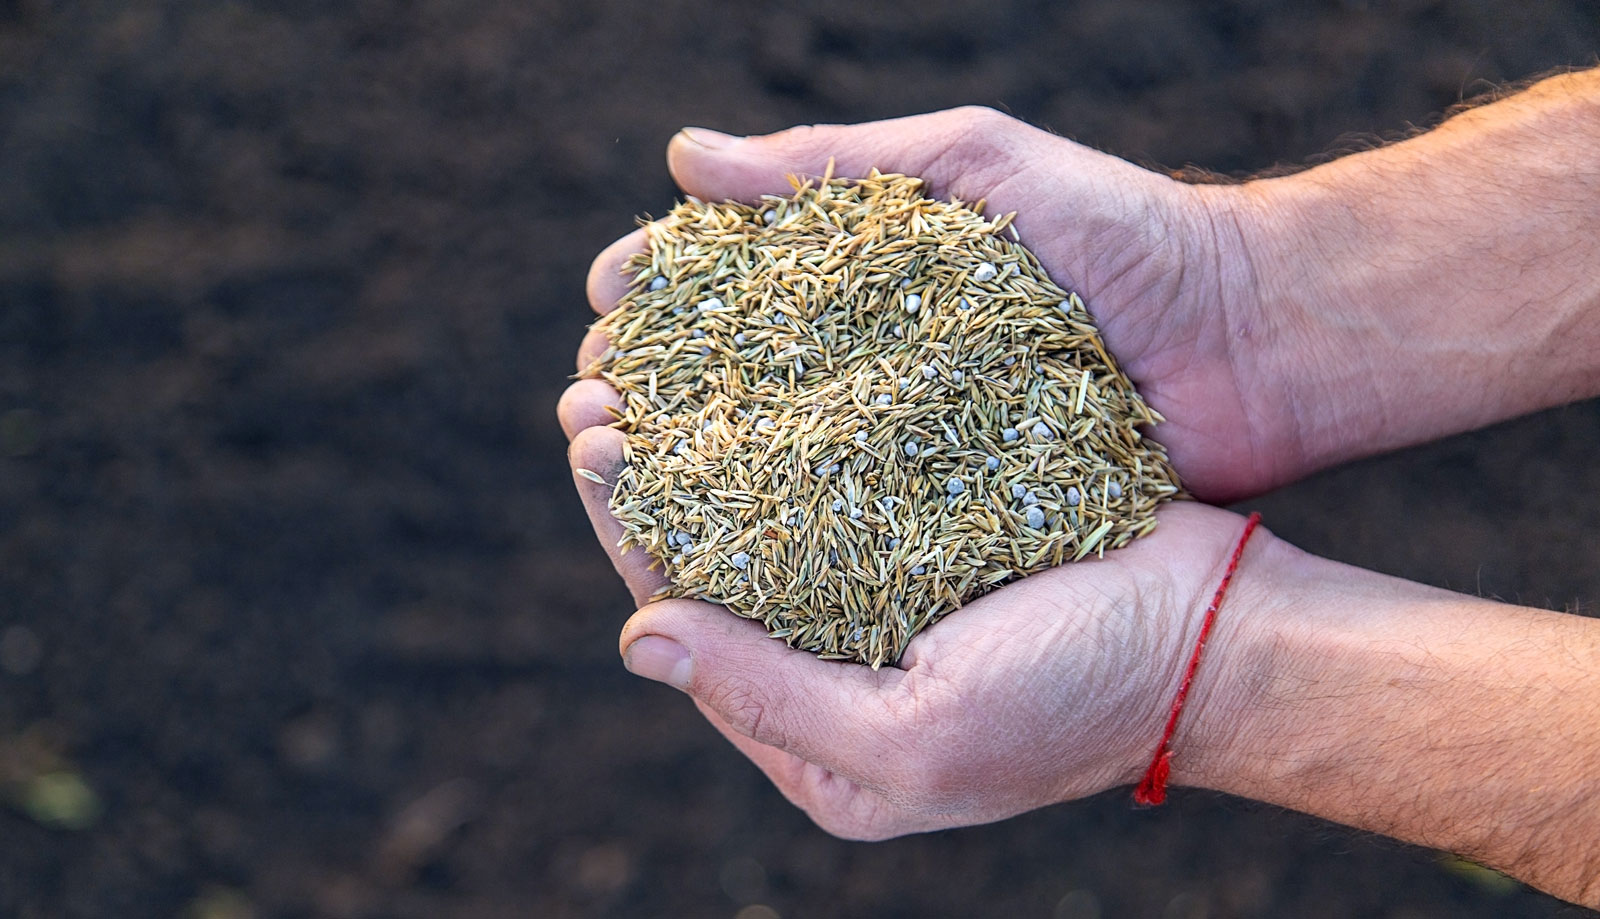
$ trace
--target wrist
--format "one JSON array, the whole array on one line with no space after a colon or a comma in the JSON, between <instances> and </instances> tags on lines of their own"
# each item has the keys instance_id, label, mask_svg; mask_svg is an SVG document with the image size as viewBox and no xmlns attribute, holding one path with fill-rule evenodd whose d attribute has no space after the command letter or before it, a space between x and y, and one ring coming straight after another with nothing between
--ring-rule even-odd
<instances>
[{"instance_id":1,"label":"wrist","mask_svg":"<svg viewBox=\"0 0 1600 919\"><path fill-rule=\"evenodd\" d=\"M1193 716L1174 742L1173 782L1239 795L1466 856L1560 896L1588 904L1600 903L1600 864L1590 844L1600 829L1591 791L1600 757L1600 726L1591 715L1600 697L1600 627L1590 619L1484 601L1321 560L1272 539L1254 559L1247 555L1208 650Z\"/></svg>"},{"instance_id":2,"label":"wrist","mask_svg":"<svg viewBox=\"0 0 1600 919\"><path fill-rule=\"evenodd\" d=\"M1312 248L1296 241L1307 221L1306 205L1299 190L1274 180L1230 185L1186 185L1181 192L1190 197L1188 210L1203 227L1192 235L1208 240L1205 257L1217 260L1216 321L1202 350L1225 355L1230 381L1245 421L1251 467L1247 486L1206 496L1208 500L1227 500L1264 491L1299 478L1326 464L1316 454L1317 420L1339 388L1339 381L1326 379L1330 367L1319 313L1282 293L1293 281L1314 272Z\"/></svg>"},{"instance_id":3,"label":"wrist","mask_svg":"<svg viewBox=\"0 0 1600 919\"><path fill-rule=\"evenodd\" d=\"M1365 249L1371 240L1369 228L1381 219L1362 210L1384 197L1367 186L1366 178L1329 181L1317 169L1291 176L1243 183L1221 198L1231 219L1239 228L1239 246L1251 268L1251 294L1234 320L1241 389L1248 387L1256 402L1254 414L1271 449L1282 458L1283 471L1273 484L1288 482L1341 461L1373 452L1389 413L1374 408L1384 370L1369 363L1375 350L1392 359L1394 332L1379 325L1385 314L1371 305L1393 299L1382 287L1389 282ZM1383 243L1392 252L1406 245L1411 239L1397 234Z\"/></svg>"},{"instance_id":4,"label":"wrist","mask_svg":"<svg viewBox=\"0 0 1600 919\"><path fill-rule=\"evenodd\" d=\"M1173 740L1172 783L1246 795L1261 767L1258 758L1264 738L1276 736L1284 727L1277 723L1281 712L1273 696L1309 654L1291 627L1303 598L1298 584L1310 580L1306 569L1321 561L1286 543L1262 526L1247 546L1205 649L1187 710ZM1198 602L1201 613L1216 583L1212 583ZM1220 581L1223 569L1219 565L1213 580Z\"/></svg>"},{"instance_id":5,"label":"wrist","mask_svg":"<svg viewBox=\"0 0 1600 919\"><path fill-rule=\"evenodd\" d=\"M1600 332L1589 318L1600 306L1600 242L1593 234L1600 208L1600 71L1547 80L1519 96L1460 114L1430 132L1390 146L1347 156L1294 175L1245 183L1231 197L1256 282L1255 325L1262 342L1255 375L1262 385L1277 386L1289 447L1304 472L1469 429L1600 392Z\"/></svg>"}]
</instances>

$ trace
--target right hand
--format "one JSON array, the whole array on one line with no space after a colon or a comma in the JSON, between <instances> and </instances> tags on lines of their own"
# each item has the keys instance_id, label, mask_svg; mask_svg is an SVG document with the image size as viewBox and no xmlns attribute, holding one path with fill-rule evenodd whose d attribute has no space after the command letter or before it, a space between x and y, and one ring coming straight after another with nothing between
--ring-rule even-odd
<instances>
[{"instance_id":1,"label":"right hand","mask_svg":"<svg viewBox=\"0 0 1600 919\"><path fill-rule=\"evenodd\" d=\"M1018 232L1055 280L1081 295L1099 324L1108 347L1151 405L1170 420L1150 433L1166 446L1187 487L1201 498L1222 502L1258 493L1306 472L1296 437L1295 407L1280 379L1295 370L1284 346L1301 342L1262 313L1245 232L1264 215L1246 186L1197 186L1180 183L983 108L961 109L862 125L798 127L767 136L739 138L689 128L673 138L668 151L669 169L685 192L703 199L751 201L764 194L789 194L788 174L821 175L830 156L840 176L865 175L870 168L923 176L934 196L987 201L990 215L1016 211ZM629 256L644 246L638 231L614 243L595 262L588 282L591 305L602 314L613 308L627 286L617 272ZM583 381L563 399L562 415L570 436L590 420L609 421L602 408L617 397L598 381ZM579 353L580 368L606 346L593 336Z\"/></svg>"}]
</instances>

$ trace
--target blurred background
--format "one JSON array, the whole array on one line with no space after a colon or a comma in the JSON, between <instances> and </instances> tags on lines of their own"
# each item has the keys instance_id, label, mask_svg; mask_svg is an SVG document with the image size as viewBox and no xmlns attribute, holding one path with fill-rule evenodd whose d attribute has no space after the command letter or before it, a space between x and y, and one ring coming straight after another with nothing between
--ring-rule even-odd
<instances>
[{"instance_id":1,"label":"blurred background","mask_svg":"<svg viewBox=\"0 0 1600 919\"><path fill-rule=\"evenodd\" d=\"M1243 172L1301 161L1354 134L1401 130L1496 82L1595 60L1600 12L1592 2L1041 2L760 3L503 0L166 0L0 0L0 915L23 917L912 917L1553 917L1581 912L1468 865L1246 801L1180 790L1166 809L1136 813L1122 791L989 826L866 846L818 832L673 691L629 677L614 642L630 607L575 499L553 410L586 322L583 276L593 252L674 201L661 150L684 123L754 133L812 121L856 121L980 102L1143 163ZM1323 475L1254 502L1277 532L1317 553L1446 587L1560 609L1600 598L1600 405L1589 402Z\"/></svg>"}]
</instances>

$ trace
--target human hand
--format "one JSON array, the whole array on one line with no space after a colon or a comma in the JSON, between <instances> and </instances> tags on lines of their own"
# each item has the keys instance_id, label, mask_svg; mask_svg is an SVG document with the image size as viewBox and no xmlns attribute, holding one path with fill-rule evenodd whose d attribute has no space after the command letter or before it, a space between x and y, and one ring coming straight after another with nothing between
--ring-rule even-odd
<instances>
[{"instance_id":1,"label":"human hand","mask_svg":"<svg viewBox=\"0 0 1600 919\"><path fill-rule=\"evenodd\" d=\"M991 819L1134 780L1147 761L1196 628L1200 594L1212 587L1240 524L1231 514L1189 505L1165 509L1156 535L1100 560L1037 575L981 599L911 643L899 669L879 672L827 663L765 639L762 628L702 602L670 601L645 606L623 632L623 649L632 669L689 690L709 719L823 825L843 834L875 837ZM671 169L686 192L709 199L744 199L785 191L789 172L820 172L831 155L841 175L876 167L925 176L937 196L988 200L993 210L1019 210L1019 230L1055 278L1086 295L1110 346L1153 405L1176 419L1158 430L1190 487L1211 496L1250 492L1288 474L1257 441L1253 411L1227 336L1229 308L1248 309L1248 279L1236 237L1219 231L1220 196L1174 182L984 110L966 110L859 127L799 129L759 140L680 135L668 150ZM576 465L614 479L624 435L607 427L618 395L600 380L583 380L571 387L559 409ZM577 479L598 534L641 605L665 583L640 550L622 557L604 486ZM636 232L608 248L591 270L589 295L596 312L609 312L626 287L618 268L644 242ZM607 345L593 334L580 348L580 369Z\"/></svg>"},{"instance_id":2,"label":"human hand","mask_svg":"<svg viewBox=\"0 0 1600 919\"><path fill-rule=\"evenodd\" d=\"M841 175L862 174L872 168L922 175L936 196L987 199L994 211L1018 211L1016 227L1055 280L1081 293L1108 345L1150 404L1170 420L1154 431L1195 496L1218 502L1246 497L1340 461L1417 443L1600 392L1600 246L1588 231L1600 217L1600 69L1548 79L1520 95L1461 114L1424 135L1282 178L1231 185L1187 185L1043 132L987 109L964 109L862 125L802 127L764 137L734 138L690 128L669 145L669 167L686 192L711 200L787 193L787 173L818 174L832 156ZM617 269L644 244L642 231L609 246L590 270L589 298L596 311L609 312L626 287ZM603 384L585 383L570 391L563 418L587 418L610 398ZM593 335L579 352L582 366L606 345Z\"/></svg>"},{"instance_id":3,"label":"human hand","mask_svg":"<svg viewBox=\"0 0 1600 919\"><path fill-rule=\"evenodd\" d=\"M873 167L925 177L934 196L987 201L990 214L1015 211L1022 238L1057 282L1080 293L1098 322L1108 346L1149 403L1170 420L1154 429L1192 493L1213 501L1256 493L1301 474L1293 405L1276 379L1292 370L1292 361L1278 354L1279 332L1260 318L1243 228L1256 214L1249 195L1238 188L1185 185L985 109L970 108L863 125L802 127L765 137L735 138L691 128L671 140L668 165L684 192L708 200L753 200L762 194L789 194L788 174L820 174L832 156L838 175L864 175ZM596 312L609 313L627 287L618 270L645 243L640 230L617 241L596 259L589 277L589 299ZM562 416L570 437L583 425L610 422L603 409L617 399L602 382L584 380L563 399ZM579 351L580 370L606 348L604 339L592 334Z\"/></svg>"},{"instance_id":4,"label":"human hand","mask_svg":"<svg viewBox=\"0 0 1600 919\"><path fill-rule=\"evenodd\" d=\"M1362 298L1396 279L1338 220L1340 186L1357 187L1357 200L1384 201L1382 192L1314 169L1267 205L1257 188L1193 190L995 116L960 112L851 128L813 128L752 140L674 139L670 165L686 191L712 199L783 191L783 173L817 171L830 153L846 175L873 166L927 176L935 192L1025 211L1018 223L1051 273L1086 296L1115 352L1155 406L1174 419L1158 433L1196 493L1214 498L1253 491L1319 466L1590 391L1567 380L1600 354L1566 322L1591 308L1590 287L1554 280L1562 295L1531 300L1478 297L1479 319L1542 305L1558 333L1510 336L1494 354L1510 362L1548 345L1559 359L1488 400L1466 375L1455 347L1432 348L1411 372L1375 379L1371 330L1441 312L1425 297L1393 318ZM623 629L623 657L634 671L687 689L706 716L823 827L866 839L985 821L1134 780L1149 760L1210 591L1242 522L1232 514L1188 503L1164 507L1156 533L1110 555L1035 575L981 598L915 638L897 668L877 671L818 659L765 638L761 626L697 601L647 602L663 582L640 549L622 556L605 486L574 475L597 532L642 608ZM1224 790L1470 856L1574 901L1600 906L1600 866L1591 855L1597 815L1588 805L1600 730L1587 714L1600 698L1600 637L1591 620L1473 600L1312 558L1264 534L1251 542L1173 741L1172 782ZM560 405L574 465L614 477L624 435L605 426L618 397L600 380L575 383ZM1499 136L1562 117L1593 93L1550 92L1441 134L1446 152L1469 164ZM637 234L609 248L591 271L590 303L608 311L626 286L615 270L643 241ZM1298 245L1312 254L1297 265L1358 284L1328 305L1290 295L1318 284L1281 253ZM1531 184L1584 184L1594 169L1517 171ZM1466 263L1445 298L1465 288L1493 292ZM1386 162L1443 160L1410 142ZM1546 156L1549 146L1510 145L1511 159ZM1508 175L1505 169L1454 169L1454 178ZM580 351L580 367L606 346L592 335ZM1382 176L1386 168L1355 162L1338 171ZM1387 251L1384 258L1422 267L1430 262ZM1251 259L1277 268L1257 280ZM1567 245L1563 232L1529 237ZM1447 316L1473 342L1479 331ZM1450 207L1470 196L1429 197ZM1544 264L1537 251L1518 264Z\"/></svg>"},{"instance_id":5,"label":"human hand","mask_svg":"<svg viewBox=\"0 0 1600 919\"><path fill-rule=\"evenodd\" d=\"M683 599L648 602L666 582L643 549L618 552L621 527L608 513L609 487L574 474L596 532L642 608L626 623L619 642L629 670L688 692L709 721L768 776L785 796L835 836L867 840L991 821L1137 780L1153 752L1205 606L1243 525L1237 515L1185 501L1162 508L1155 533L1113 553L1038 573L983 596L914 638L897 666L877 669L821 659L768 638L763 627L709 603ZM1206 682L1196 688L1175 741L1174 782L1191 782L1226 754L1230 706L1226 682ZM620 431L594 426L581 432L572 448L572 468L593 470L610 482L622 464ZM1208 643L1207 668L1224 673L1242 621L1222 625ZM1251 542L1245 566L1281 548L1268 536Z\"/></svg>"}]
</instances>

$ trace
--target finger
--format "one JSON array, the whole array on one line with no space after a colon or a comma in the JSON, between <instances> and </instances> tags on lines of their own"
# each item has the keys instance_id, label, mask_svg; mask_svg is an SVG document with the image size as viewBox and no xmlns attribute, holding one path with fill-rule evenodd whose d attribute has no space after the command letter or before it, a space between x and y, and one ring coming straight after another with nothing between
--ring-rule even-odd
<instances>
[{"instance_id":1,"label":"finger","mask_svg":"<svg viewBox=\"0 0 1600 919\"><path fill-rule=\"evenodd\" d=\"M558 418L569 441L588 428L608 425L617 420L622 404L621 396L607 383L601 380L590 379L574 382L560 397L557 408Z\"/></svg>"},{"instance_id":2,"label":"finger","mask_svg":"<svg viewBox=\"0 0 1600 919\"><path fill-rule=\"evenodd\" d=\"M707 200L755 201L764 195L791 195L788 175L821 176L833 158L836 176L863 177L872 169L921 176L933 197L973 202L987 198L990 214L1018 213L1015 225L1024 238L1035 238L1037 255L1058 261L1063 273L1057 280L1070 286L1087 279L1093 263L1084 254L1083 240L1098 240L1113 232L1126 232L1129 202L1149 201L1170 190L1171 179L1038 129L988 108L964 108L865 124L801 126L765 136L736 137L691 127L680 131L668 144L668 169L685 192ZM1043 206L1047 201L1070 206L1070 212Z\"/></svg>"},{"instance_id":3,"label":"finger","mask_svg":"<svg viewBox=\"0 0 1600 919\"><path fill-rule=\"evenodd\" d=\"M804 812L825 831L841 838L862 841L876 841L932 828L938 824L928 818L918 818L896 807L869 789L784 751L760 743L734 729L713 709L696 699L696 704L709 723L764 773L785 798Z\"/></svg>"},{"instance_id":4,"label":"finger","mask_svg":"<svg viewBox=\"0 0 1600 919\"><path fill-rule=\"evenodd\" d=\"M599 330L592 329L587 332L578 349L576 361L577 369L580 374L588 370L606 351L610 346L609 338Z\"/></svg>"},{"instance_id":5,"label":"finger","mask_svg":"<svg viewBox=\"0 0 1600 919\"><path fill-rule=\"evenodd\" d=\"M622 447L625 437L620 431L605 427L587 427L577 432L569 448L569 459L574 471L574 480L597 536L631 593L636 605L643 605L668 582L658 563L642 548L635 547L624 552L617 546L624 532L621 524L610 514L611 485L594 482L578 474L577 470L584 469L597 473L608 483L614 483L623 466Z\"/></svg>"},{"instance_id":6,"label":"finger","mask_svg":"<svg viewBox=\"0 0 1600 919\"><path fill-rule=\"evenodd\" d=\"M620 642L626 664L633 673L679 687L710 707L736 731L764 745L777 748L858 782L882 788L904 788L914 780L908 765L914 761L914 735L901 721L898 713L908 708L901 684L902 672L891 668L875 671L857 664L823 660L768 637L762 624L734 616L720 606L688 600L666 600L643 607L624 627Z\"/></svg>"},{"instance_id":7,"label":"finger","mask_svg":"<svg viewBox=\"0 0 1600 919\"><path fill-rule=\"evenodd\" d=\"M790 195L789 175L819 176L832 157L837 175L859 177L876 168L883 172L906 173L927 178L934 196L974 200L985 197L1042 158L1070 152L1082 157L1104 156L986 108L969 107L865 124L800 126L765 136L735 137L699 128L686 128L673 137L668 146L668 169L686 193L709 200L753 201L763 195Z\"/></svg>"},{"instance_id":8,"label":"finger","mask_svg":"<svg viewBox=\"0 0 1600 919\"><path fill-rule=\"evenodd\" d=\"M629 280L622 272L630 256L647 250L645 230L639 228L608 245L593 261L588 273L586 285L587 295L591 307L598 315L604 315L612 311L629 288Z\"/></svg>"}]
</instances>

